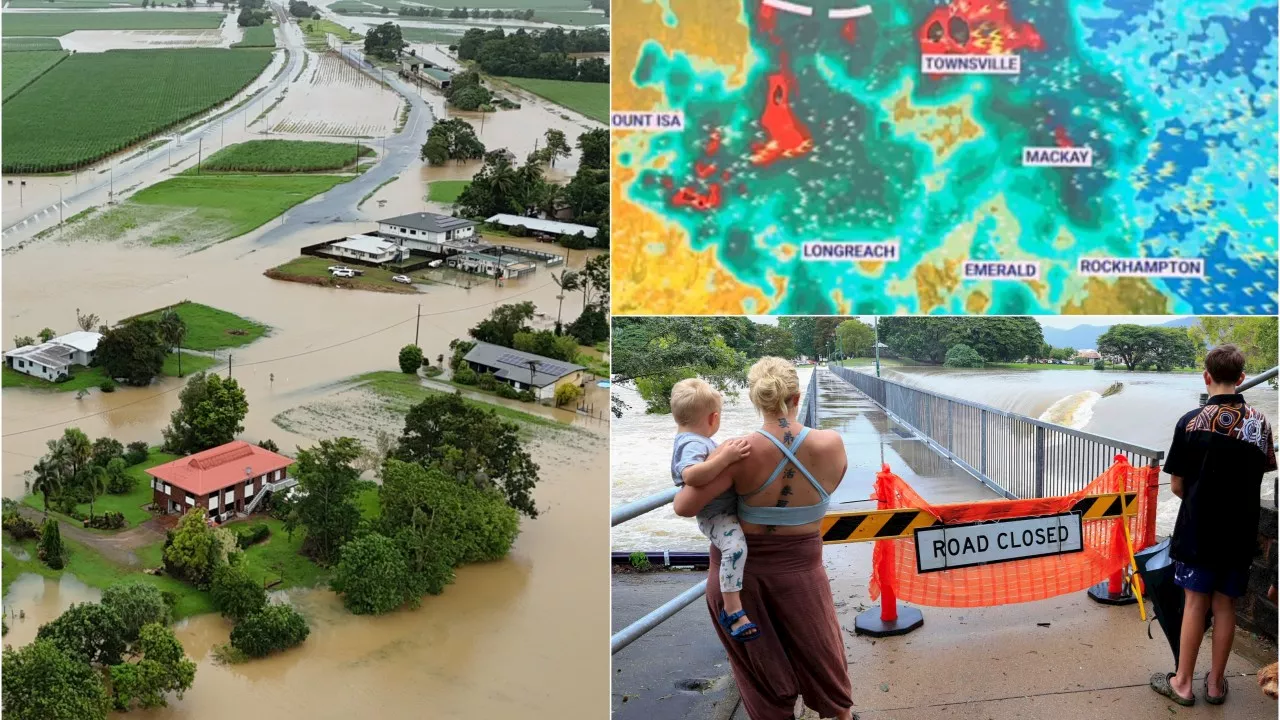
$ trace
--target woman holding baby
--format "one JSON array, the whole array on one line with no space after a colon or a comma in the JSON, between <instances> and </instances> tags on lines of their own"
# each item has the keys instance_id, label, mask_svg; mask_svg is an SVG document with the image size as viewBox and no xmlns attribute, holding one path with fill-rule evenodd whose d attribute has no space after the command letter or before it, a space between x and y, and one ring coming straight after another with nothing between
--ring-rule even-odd
<instances>
[{"instance_id":1,"label":"woman holding baby","mask_svg":"<svg viewBox=\"0 0 1280 720\"><path fill-rule=\"evenodd\" d=\"M706 600L721 642L725 646L745 708L752 720L785 720L792 719L797 696L823 716L849 720L854 717L843 643L828 579L822 564L821 519L848 466L842 439L837 433L804 427L798 420L801 392L795 365L778 357L764 357L753 365L748 374L749 398L763 419L762 428L739 440L746 447L729 462L716 456L716 479L696 487L686 483L675 499L675 512L690 518L730 489L737 495L736 509L745 551L739 572L741 617L725 622L738 613L726 613L721 584L722 552L713 542ZM754 631L742 632L742 620L749 619Z\"/></svg>"}]
</instances>

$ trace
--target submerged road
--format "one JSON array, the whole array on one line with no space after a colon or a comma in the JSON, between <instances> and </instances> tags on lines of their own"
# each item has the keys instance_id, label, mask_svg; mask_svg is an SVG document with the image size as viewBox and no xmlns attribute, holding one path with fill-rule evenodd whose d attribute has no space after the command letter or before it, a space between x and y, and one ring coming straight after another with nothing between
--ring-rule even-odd
<instances>
[{"instance_id":1,"label":"submerged road","mask_svg":"<svg viewBox=\"0 0 1280 720\"><path fill-rule=\"evenodd\" d=\"M76 190L63 193L61 215L57 202L12 219L8 217L0 236L0 246L7 250L30 240L35 234L93 206L102 206L196 165L202 140L205 156L216 150L227 126L245 128L281 97L300 73L306 49L304 34L282 5L272 3L278 18L283 61L275 57L261 76L229 102L232 106L257 93L253 100L229 111L213 110L185 132L157 134L148 142L171 137L170 142L146 152L101 164L76 173ZM363 174L287 212L282 221L258 240L263 243L274 243L307 226L322 222L337 222L366 219L354 209L361 198L380 183L403 171L418 155L426 133L435 120L432 110L416 89L401 81L392 71L383 74L391 89L407 98L412 107L408 122L398 133L385 139L385 152L375 160L375 165ZM342 48L343 55L372 78L383 79L355 48Z\"/></svg>"}]
</instances>

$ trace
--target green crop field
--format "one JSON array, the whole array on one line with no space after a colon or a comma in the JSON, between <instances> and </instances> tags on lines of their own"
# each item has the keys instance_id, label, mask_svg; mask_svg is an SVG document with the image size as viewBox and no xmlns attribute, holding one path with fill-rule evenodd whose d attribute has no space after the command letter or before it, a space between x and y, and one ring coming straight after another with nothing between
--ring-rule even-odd
<instances>
[{"instance_id":1,"label":"green crop field","mask_svg":"<svg viewBox=\"0 0 1280 720\"><path fill-rule=\"evenodd\" d=\"M6 101L46 72L70 55L64 52L33 51L31 52L9 52L4 54L0 82L3 92L3 100Z\"/></svg>"},{"instance_id":2,"label":"green crop field","mask_svg":"<svg viewBox=\"0 0 1280 720\"><path fill-rule=\"evenodd\" d=\"M1 31L4 36L60 36L78 30L157 30L180 29L217 29L227 16L221 12L192 11L183 13L173 12L122 12L118 13L102 12L12 13L6 13Z\"/></svg>"},{"instance_id":3,"label":"green crop field","mask_svg":"<svg viewBox=\"0 0 1280 720\"><path fill-rule=\"evenodd\" d=\"M32 37L9 37L0 42L0 49L4 52L51 51L57 51L62 50L61 42L56 38Z\"/></svg>"},{"instance_id":4,"label":"green crop field","mask_svg":"<svg viewBox=\"0 0 1280 720\"><path fill-rule=\"evenodd\" d=\"M340 169L355 164L358 146L361 158L375 153L368 145L315 141L273 140L253 140L230 146L216 153L203 162L201 170L220 172L310 172Z\"/></svg>"},{"instance_id":5,"label":"green crop field","mask_svg":"<svg viewBox=\"0 0 1280 720\"><path fill-rule=\"evenodd\" d=\"M80 167L132 146L165 129L197 115L233 97L265 69L273 54L266 50L201 49L129 50L77 54L63 61L4 104L3 138L3 173L54 172Z\"/></svg>"},{"instance_id":6,"label":"green crop field","mask_svg":"<svg viewBox=\"0 0 1280 720\"><path fill-rule=\"evenodd\" d=\"M504 77L500 79L603 123L608 122L609 104L609 83L593 83L530 78Z\"/></svg>"},{"instance_id":7,"label":"green crop field","mask_svg":"<svg viewBox=\"0 0 1280 720\"><path fill-rule=\"evenodd\" d=\"M274 33L275 26L271 24L266 24L259 26L244 28L244 33L241 41L235 43L230 47L237 48L264 47L274 48L276 44Z\"/></svg>"},{"instance_id":8,"label":"green crop field","mask_svg":"<svg viewBox=\"0 0 1280 720\"><path fill-rule=\"evenodd\" d=\"M123 5L136 7L140 5L140 0L9 0L5 4L6 8L19 9L97 9Z\"/></svg>"},{"instance_id":9,"label":"green crop field","mask_svg":"<svg viewBox=\"0 0 1280 720\"><path fill-rule=\"evenodd\" d=\"M406 42L415 43L438 44L447 45L459 43L463 35L461 31L457 32L432 28L402 27L402 37Z\"/></svg>"}]
</instances>

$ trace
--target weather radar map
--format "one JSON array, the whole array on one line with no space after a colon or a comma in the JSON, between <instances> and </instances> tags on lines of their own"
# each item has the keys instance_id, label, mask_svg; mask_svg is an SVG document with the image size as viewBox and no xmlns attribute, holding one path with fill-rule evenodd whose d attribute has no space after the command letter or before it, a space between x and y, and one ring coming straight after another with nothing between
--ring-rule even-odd
<instances>
[{"instance_id":1,"label":"weather radar map","mask_svg":"<svg viewBox=\"0 0 1280 720\"><path fill-rule=\"evenodd\" d=\"M614 73L612 89L614 312L627 314L908 313L1275 314L1277 300L1277 2L1270 0L615 0L612 13Z\"/></svg>"}]
</instances>

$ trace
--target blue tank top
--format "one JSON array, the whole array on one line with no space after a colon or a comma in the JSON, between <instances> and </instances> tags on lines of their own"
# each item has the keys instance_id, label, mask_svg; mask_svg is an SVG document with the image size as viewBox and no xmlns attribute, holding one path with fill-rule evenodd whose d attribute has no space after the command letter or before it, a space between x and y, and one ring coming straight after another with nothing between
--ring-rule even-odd
<instances>
[{"instance_id":1,"label":"blue tank top","mask_svg":"<svg viewBox=\"0 0 1280 720\"><path fill-rule=\"evenodd\" d=\"M825 515L830 501L830 495L797 458L794 454L807 436L810 428L804 427L789 448L772 435L762 430L756 431L768 439L782 452L783 457L769 478L757 489L738 498L738 515L740 520L762 525L798 526L818 521ZM808 480L819 495L820 501L816 504L808 506L784 507L752 506L745 503L745 499L761 492L770 486L789 463L793 464Z\"/></svg>"}]
</instances>

